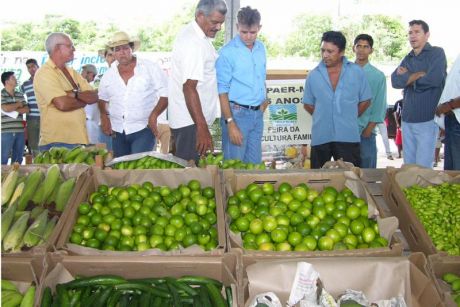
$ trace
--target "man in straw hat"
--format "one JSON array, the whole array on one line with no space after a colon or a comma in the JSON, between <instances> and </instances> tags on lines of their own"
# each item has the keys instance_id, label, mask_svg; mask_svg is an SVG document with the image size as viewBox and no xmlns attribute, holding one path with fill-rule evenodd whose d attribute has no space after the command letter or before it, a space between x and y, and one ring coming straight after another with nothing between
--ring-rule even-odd
<instances>
[{"instance_id":1,"label":"man in straw hat","mask_svg":"<svg viewBox=\"0 0 460 307\"><path fill-rule=\"evenodd\" d=\"M174 43L171 60L171 75L169 91L169 100L168 113L169 123L175 142L175 155L186 160L198 160L199 156L213 149L212 140L208 126L214 122L217 114L219 101L218 97L215 64L217 54L211 42L216 35L225 19L225 15L227 11L226 3L221 0L200 0L195 11L195 20L188 24L178 35Z\"/></svg>"},{"instance_id":2,"label":"man in straw hat","mask_svg":"<svg viewBox=\"0 0 460 307\"><path fill-rule=\"evenodd\" d=\"M117 157L152 150L155 144L155 137L153 133L153 127L151 123L152 111L158 103L167 104L167 83L165 75L157 63L134 56L133 52L139 49L140 41L132 38L126 32L116 32L108 44L112 50L116 61L104 75L101 80L99 87L99 97L101 101L99 105L101 113L101 124L104 133L108 135L114 134L113 143L114 156Z\"/></svg>"},{"instance_id":3,"label":"man in straw hat","mask_svg":"<svg viewBox=\"0 0 460 307\"><path fill-rule=\"evenodd\" d=\"M49 59L36 73L34 79L34 88L41 115L40 128L40 137L39 148L41 151L50 149L52 147L63 147L72 148L81 144L88 144L88 137L86 127L86 118L84 107L88 104L96 103L98 99L97 92L93 90L86 80L81 75L66 64L74 59L74 54L75 48L70 37L67 34L55 32L50 34L47 38L45 44L46 50L49 55Z\"/></svg>"}]
</instances>

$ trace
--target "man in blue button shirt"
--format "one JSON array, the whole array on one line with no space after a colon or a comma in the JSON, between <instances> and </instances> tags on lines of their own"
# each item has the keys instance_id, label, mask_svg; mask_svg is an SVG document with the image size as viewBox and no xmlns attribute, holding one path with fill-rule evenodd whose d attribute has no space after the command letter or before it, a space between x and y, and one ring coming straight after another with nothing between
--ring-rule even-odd
<instances>
[{"instance_id":1,"label":"man in blue button shirt","mask_svg":"<svg viewBox=\"0 0 460 307\"><path fill-rule=\"evenodd\" d=\"M266 52L264 44L256 39L261 27L260 23L261 17L257 10L248 6L240 9L237 16L237 29L239 34L221 49L216 64L218 87L222 116L221 120L222 132L222 146L225 159L238 159L248 163L260 163L262 155L261 150L261 145L263 130L263 112L266 107L266 88L265 84L266 74Z\"/></svg>"},{"instance_id":2,"label":"man in blue button shirt","mask_svg":"<svg viewBox=\"0 0 460 307\"><path fill-rule=\"evenodd\" d=\"M399 89L404 89L404 107L402 111L402 131L404 164L412 163L431 168L433 163L438 128L434 121L435 111L445 83L447 64L446 58L443 48L431 46L428 42L430 34L428 24L422 20L414 20L409 23L409 39L412 50L402 61L396 70L391 75L392 87Z\"/></svg>"},{"instance_id":3,"label":"man in blue button shirt","mask_svg":"<svg viewBox=\"0 0 460 307\"><path fill-rule=\"evenodd\" d=\"M358 117L369 107L372 96L371 90L363 70L360 66L347 60L344 56L346 40L342 32L328 31L323 34L321 42L321 51L322 61L308 74L305 84L305 90L303 99L304 107L313 117L311 149L311 168L321 168L332 156L335 160L342 159L357 166L361 165L360 152L360 130L358 124Z\"/></svg>"}]
</instances>

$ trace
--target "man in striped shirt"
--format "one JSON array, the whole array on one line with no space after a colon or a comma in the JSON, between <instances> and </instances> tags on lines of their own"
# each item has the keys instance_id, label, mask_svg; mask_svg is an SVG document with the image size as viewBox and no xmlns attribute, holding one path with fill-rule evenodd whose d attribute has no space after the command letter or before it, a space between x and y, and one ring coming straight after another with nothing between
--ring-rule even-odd
<instances>
[{"instance_id":1,"label":"man in striped shirt","mask_svg":"<svg viewBox=\"0 0 460 307\"><path fill-rule=\"evenodd\" d=\"M21 87L21 91L26 95L29 108L29 112L27 115L27 135L29 152L35 157L39 152L38 147L39 138L40 134L40 114L39 109L37 104L34 90L33 86L33 82L35 74L39 67L37 61L31 58L26 61L26 66L28 71L30 75L30 79L24 82Z\"/></svg>"},{"instance_id":2,"label":"man in striped shirt","mask_svg":"<svg viewBox=\"0 0 460 307\"><path fill-rule=\"evenodd\" d=\"M24 127L22 121L22 114L28 113L29 109L22 93L15 90L18 83L13 71L8 71L1 74L1 81L4 87L1 91L1 108L2 112L1 119L1 164L7 164L11 153L11 163L15 162L22 163L25 144L24 131Z\"/></svg>"}]
</instances>

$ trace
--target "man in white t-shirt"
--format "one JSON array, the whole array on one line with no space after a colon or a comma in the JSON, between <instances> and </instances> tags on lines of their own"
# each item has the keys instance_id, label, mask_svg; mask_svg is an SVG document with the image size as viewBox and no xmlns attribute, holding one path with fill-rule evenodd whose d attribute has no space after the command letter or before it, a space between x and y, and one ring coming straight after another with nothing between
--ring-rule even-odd
<instances>
[{"instance_id":1,"label":"man in white t-shirt","mask_svg":"<svg viewBox=\"0 0 460 307\"><path fill-rule=\"evenodd\" d=\"M221 0L200 0L195 11L195 20L184 27L177 37L174 43L171 60L171 69L168 100L169 98L168 115L169 123L175 142L175 155L186 160L198 160L199 155L203 155L209 150L213 150L212 139L208 126L213 123L218 113L218 106L219 102L217 88L215 64L217 53L212 44L212 40L220 29L225 19L227 8L225 1Z\"/></svg>"},{"instance_id":2,"label":"man in white t-shirt","mask_svg":"<svg viewBox=\"0 0 460 307\"><path fill-rule=\"evenodd\" d=\"M104 133L108 135L115 134L113 141L113 149L115 157L153 150L155 142L151 120L154 108L159 102L167 104L167 83L166 76L157 63L134 56L133 52L139 48L140 41L129 37L126 32L116 32L107 46L112 48L116 61L104 75L101 80L99 87L99 106L101 114L101 123ZM109 105L107 111L107 101Z\"/></svg>"}]
</instances>

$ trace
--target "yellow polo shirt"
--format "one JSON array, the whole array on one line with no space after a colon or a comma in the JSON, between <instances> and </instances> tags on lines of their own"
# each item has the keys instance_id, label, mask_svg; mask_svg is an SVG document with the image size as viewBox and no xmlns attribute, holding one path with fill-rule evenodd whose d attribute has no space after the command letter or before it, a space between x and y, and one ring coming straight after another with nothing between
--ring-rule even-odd
<instances>
[{"instance_id":1,"label":"yellow polo shirt","mask_svg":"<svg viewBox=\"0 0 460 307\"><path fill-rule=\"evenodd\" d=\"M62 72L50 58L36 73L34 79L34 89L37 101L40 111L40 138L39 145L42 146L51 143L60 142L70 144L88 144L89 142L86 127L86 117L84 108L65 112L58 110L52 102L53 98L65 96L67 91L71 91L73 87ZM86 80L82 78L80 74L68 66L69 74L77 85L79 85L81 91L93 90Z\"/></svg>"}]
</instances>

